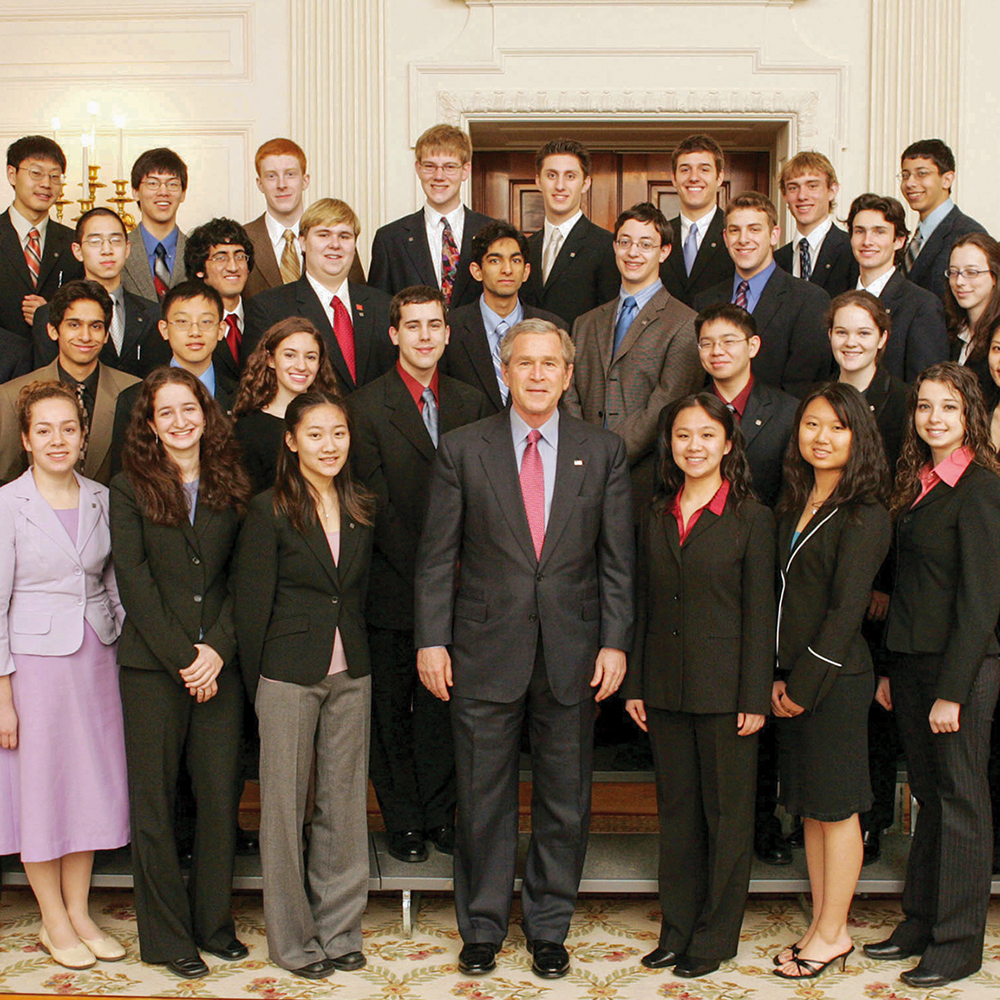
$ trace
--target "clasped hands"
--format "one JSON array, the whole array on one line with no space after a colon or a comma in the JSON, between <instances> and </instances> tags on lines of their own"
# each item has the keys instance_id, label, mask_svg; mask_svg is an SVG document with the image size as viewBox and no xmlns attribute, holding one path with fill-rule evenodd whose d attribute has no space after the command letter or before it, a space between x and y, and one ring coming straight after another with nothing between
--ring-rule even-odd
<instances>
[{"instance_id":1,"label":"clasped hands","mask_svg":"<svg viewBox=\"0 0 1000 1000\"><path fill-rule=\"evenodd\" d=\"M216 680L223 666L223 660L213 648L203 643L196 643L195 648L199 653L187 668L181 669L179 673L189 692L200 703L208 701L216 694L218 689Z\"/></svg>"}]
</instances>

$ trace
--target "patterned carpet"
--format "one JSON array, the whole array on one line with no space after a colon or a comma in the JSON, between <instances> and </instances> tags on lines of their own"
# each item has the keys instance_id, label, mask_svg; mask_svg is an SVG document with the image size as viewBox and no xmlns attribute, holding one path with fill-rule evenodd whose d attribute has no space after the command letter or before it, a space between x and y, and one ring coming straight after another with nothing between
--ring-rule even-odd
<instances>
[{"instance_id":1,"label":"patterned carpet","mask_svg":"<svg viewBox=\"0 0 1000 1000\"><path fill-rule=\"evenodd\" d=\"M476 981L457 973L459 942L450 898L423 898L411 940L403 937L398 899L386 894L371 898L364 922L366 969L353 973L338 973L317 984L296 978L268 962L259 895L239 895L233 900L238 934L252 949L249 959L229 964L204 955L212 971L204 980L181 981L139 961L130 893L112 890L94 891L94 910L99 922L130 948L127 960L74 973L55 965L37 946L38 914L30 892L5 890L0 908L0 994L253 998L257 1000L285 1000L332 997L338 1000L564 1000L632 1000L638 998L677 1000L917 1000L996 1000L1000 995L1000 901L993 901L983 970L966 980L934 991L909 989L896 976L913 962L877 963L860 956L860 943L884 938L900 916L897 900L858 900L852 914L858 952L849 959L845 973L829 972L813 982L787 983L772 976L771 955L799 934L805 919L796 898L753 899L746 914L739 954L712 976L692 982L642 968L638 958L656 944L659 909L652 898L590 897L580 901L567 944L573 965L570 974L561 981L543 981L532 975L519 926L516 901L510 935L493 975Z\"/></svg>"}]
</instances>

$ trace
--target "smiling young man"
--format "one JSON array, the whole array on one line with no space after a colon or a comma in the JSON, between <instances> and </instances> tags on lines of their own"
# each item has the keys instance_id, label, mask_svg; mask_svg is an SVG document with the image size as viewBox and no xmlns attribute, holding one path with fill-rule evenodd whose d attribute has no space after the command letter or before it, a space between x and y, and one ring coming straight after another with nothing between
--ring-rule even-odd
<instances>
[{"instance_id":1,"label":"smiling young man","mask_svg":"<svg viewBox=\"0 0 1000 1000\"><path fill-rule=\"evenodd\" d=\"M480 229L493 220L466 207L461 201L461 186L471 173L472 146L468 134L453 126L440 124L428 129L418 138L415 149L415 169L426 200L421 210L381 227L376 233L372 246L369 284L391 295L411 286L425 285L441 289L450 306L457 307L475 300L478 293L469 273L471 242Z\"/></svg>"},{"instance_id":2,"label":"smiling young man","mask_svg":"<svg viewBox=\"0 0 1000 1000\"><path fill-rule=\"evenodd\" d=\"M62 192L66 160L62 149L52 140L43 136L32 135L18 139L7 148L7 179L13 189L13 203L0 217L0 327L29 340L35 311L64 283L82 276L82 268L71 252L73 230L49 219L49 211Z\"/></svg>"},{"instance_id":3,"label":"smiling young man","mask_svg":"<svg viewBox=\"0 0 1000 1000\"><path fill-rule=\"evenodd\" d=\"M139 383L137 378L99 363L99 356L108 337L112 314L111 298L102 286L91 280L75 280L61 287L49 302L49 337L58 344L58 357L49 364L0 387L0 480L9 481L24 471L24 458L15 411L16 398L24 386L35 380L59 380L73 388L81 397L87 417L87 437L78 470L82 475L107 485L112 472L111 457L112 430L117 402L122 392Z\"/></svg>"},{"instance_id":4,"label":"smiling young man","mask_svg":"<svg viewBox=\"0 0 1000 1000\"><path fill-rule=\"evenodd\" d=\"M350 457L359 480L378 497L366 617L372 664L372 713L370 773L388 833L390 854L401 861L418 862L427 859L426 839L448 854L454 850L456 797L454 753L447 705L432 696L418 681L413 629L414 581L416 553L427 503L427 488L440 435L487 415L486 399L477 390L440 372L438 365L449 339L447 308L439 288L416 286L395 294L390 307L390 337L399 350L396 366L349 397L355 424Z\"/></svg>"},{"instance_id":5,"label":"smiling young man","mask_svg":"<svg viewBox=\"0 0 1000 1000\"><path fill-rule=\"evenodd\" d=\"M160 311L159 303L143 299L125 290L120 277L131 249L124 224L118 214L105 207L97 207L87 212L78 220L72 250L74 257L83 264L84 278L99 283L111 297L113 308L109 334L99 357L103 364L142 378L153 368L167 360L169 352L165 351L157 327ZM32 332L32 347L34 367L41 367L56 358L57 346L48 335L49 308L44 304L36 310Z\"/></svg>"},{"instance_id":6,"label":"smiling young man","mask_svg":"<svg viewBox=\"0 0 1000 1000\"><path fill-rule=\"evenodd\" d=\"M669 221L678 243L677 251L670 254L660 267L661 278L668 291L689 306L698 293L732 277L733 265L723 241L724 214L717 204L719 189L725 178L723 151L715 140L705 134L695 134L683 140L672 153L672 177L681 205L680 214Z\"/></svg>"},{"instance_id":7,"label":"smiling young man","mask_svg":"<svg viewBox=\"0 0 1000 1000\"><path fill-rule=\"evenodd\" d=\"M903 266L910 281L943 297L946 281L944 273L949 265L951 247L959 237L971 232L986 232L985 228L974 219L961 212L950 196L955 179L956 163L952 150L940 139L924 139L911 144L902 152L900 176L901 192L912 210L918 213L920 220L904 253Z\"/></svg>"},{"instance_id":8,"label":"smiling young man","mask_svg":"<svg viewBox=\"0 0 1000 1000\"><path fill-rule=\"evenodd\" d=\"M141 213L141 223L128 235L133 250L126 262L122 278L126 290L149 300L162 301L167 290L187 278L184 265L185 235L177 226L176 219L178 209L185 199L188 180L187 166L177 153L164 146L142 152L133 165L131 175L132 193Z\"/></svg>"},{"instance_id":9,"label":"smiling young man","mask_svg":"<svg viewBox=\"0 0 1000 1000\"><path fill-rule=\"evenodd\" d=\"M753 314L761 340L761 347L752 364L754 376L768 384L800 397L815 383L829 378L832 364L826 330L826 314L830 300L826 292L814 283L798 280L776 266L773 256L780 232L777 222L777 210L769 198L757 192L745 192L732 199L726 207L724 239L736 269L732 281L719 284L696 297L695 304L699 311L720 302L731 302Z\"/></svg>"},{"instance_id":10,"label":"smiling young man","mask_svg":"<svg viewBox=\"0 0 1000 1000\"><path fill-rule=\"evenodd\" d=\"M857 270L847 234L835 225L833 213L839 185L834 167L827 157L815 151L805 151L797 154L784 165L779 178L779 187L785 202L796 223L790 242L776 250L774 256L777 265L794 276L811 281L825 289L831 298L853 287L857 278Z\"/></svg>"},{"instance_id":11,"label":"smiling young man","mask_svg":"<svg viewBox=\"0 0 1000 1000\"><path fill-rule=\"evenodd\" d=\"M660 411L671 401L697 389L703 381L694 332L694 312L667 292L660 279L660 266L672 251L672 229L663 215L652 203L640 203L623 212L616 221L614 248L621 283L616 298L580 316L572 328L576 354L572 381L563 402L567 413L620 434L626 445L636 516L652 496L655 438Z\"/></svg>"},{"instance_id":12,"label":"smiling young man","mask_svg":"<svg viewBox=\"0 0 1000 1000\"><path fill-rule=\"evenodd\" d=\"M470 268L471 276L483 286L479 300L449 311L450 339L441 362L441 370L481 391L487 398L487 412L492 413L503 409L510 396L502 376L499 355L499 346L507 330L526 318L543 318L559 326L565 325L558 316L521 301L519 293L531 272L528 242L522 233L507 221L495 221L482 228L472 242Z\"/></svg>"},{"instance_id":13,"label":"smiling young man","mask_svg":"<svg viewBox=\"0 0 1000 1000\"><path fill-rule=\"evenodd\" d=\"M524 287L523 300L558 316L571 328L577 317L605 302L616 294L619 281L612 244L612 234L595 224L583 214L582 201L591 184L591 155L580 142L568 139L554 139L542 146L536 153L536 184L542 192L545 215L544 227L528 239L531 270Z\"/></svg>"},{"instance_id":14,"label":"smiling young man","mask_svg":"<svg viewBox=\"0 0 1000 1000\"><path fill-rule=\"evenodd\" d=\"M373 380L391 368L396 360L396 353L388 336L390 297L377 288L353 283L349 278L361 224L352 208L341 200L325 198L313 203L301 217L299 242L304 255L305 272L297 281L264 291L246 303L246 321L241 354L244 363L267 330L278 321L293 316L309 318L323 334L338 381L345 394Z\"/></svg>"},{"instance_id":15,"label":"smiling young man","mask_svg":"<svg viewBox=\"0 0 1000 1000\"><path fill-rule=\"evenodd\" d=\"M858 289L866 290L881 300L891 317L891 332L879 364L896 378L910 383L925 367L949 359L949 346L944 309L940 298L908 280L899 266L908 234L903 206L894 198L867 193L856 198L851 205L848 220L851 249L859 267Z\"/></svg>"}]
</instances>

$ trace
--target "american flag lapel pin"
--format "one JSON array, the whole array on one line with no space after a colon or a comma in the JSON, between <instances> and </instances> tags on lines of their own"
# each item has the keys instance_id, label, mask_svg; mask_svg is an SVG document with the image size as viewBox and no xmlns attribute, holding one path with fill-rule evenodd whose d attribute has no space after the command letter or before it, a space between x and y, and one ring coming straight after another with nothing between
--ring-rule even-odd
<instances>
[{"instance_id":1,"label":"american flag lapel pin","mask_svg":"<svg viewBox=\"0 0 1000 1000\"><path fill-rule=\"evenodd\" d=\"M363 317L364 312L363 305L357 301L355 304L355 308L358 314Z\"/></svg>"},{"instance_id":2,"label":"american flag lapel pin","mask_svg":"<svg viewBox=\"0 0 1000 1000\"><path fill-rule=\"evenodd\" d=\"M573 466L583 466L585 462L581 459L575 459L573 464L575 465Z\"/></svg>"}]
</instances>

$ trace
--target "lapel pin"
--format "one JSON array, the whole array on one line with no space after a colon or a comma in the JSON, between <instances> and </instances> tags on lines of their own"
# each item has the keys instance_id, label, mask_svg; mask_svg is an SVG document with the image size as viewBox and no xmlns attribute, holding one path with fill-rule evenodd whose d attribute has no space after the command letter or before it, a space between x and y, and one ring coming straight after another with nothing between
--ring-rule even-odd
<instances>
[{"instance_id":1,"label":"lapel pin","mask_svg":"<svg viewBox=\"0 0 1000 1000\"><path fill-rule=\"evenodd\" d=\"M409 238L408 236L408 242L413 242L413 238L414 239L411 235Z\"/></svg>"},{"instance_id":2,"label":"lapel pin","mask_svg":"<svg viewBox=\"0 0 1000 1000\"><path fill-rule=\"evenodd\" d=\"M571 258L575 258L576 254L576 252L571 252L570 255Z\"/></svg>"},{"instance_id":3,"label":"lapel pin","mask_svg":"<svg viewBox=\"0 0 1000 1000\"><path fill-rule=\"evenodd\" d=\"M581 459L575 459L573 464L575 465L573 466L583 466L585 462Z\"/></svg>"},{"instance_id":4,"label":"lapel pin","mask_svg":"<svg viewBox=\"0 0 1000 1000\"><path fill-rule=\"evenodd\" d=\"M754 423L758 426L760 426L762 422L761 419L757 418Z\"/></svg>"}]
</instances>

